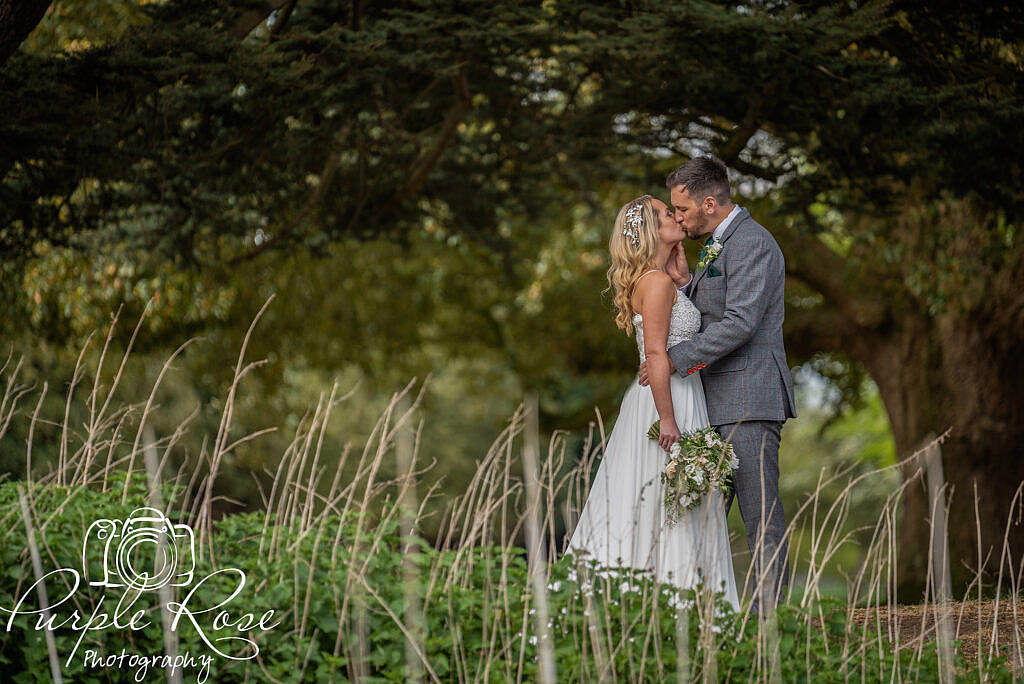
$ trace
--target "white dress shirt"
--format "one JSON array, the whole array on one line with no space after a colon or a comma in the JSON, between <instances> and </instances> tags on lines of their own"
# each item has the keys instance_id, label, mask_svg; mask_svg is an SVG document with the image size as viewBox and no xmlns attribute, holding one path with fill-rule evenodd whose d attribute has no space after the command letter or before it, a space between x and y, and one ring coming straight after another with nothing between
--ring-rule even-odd
<instances>
[{"instance_id":1,"label":"white dress shirt","mask_svg":"<svg viewBox=\"0 0 1024 684\"><path fill-rule=\"evenodd\" d=\"M713 232L713 241L720 241L722 236L729 225L742 208L738 205L734 204L733 208L721 222L716 227ZM692 283L694 274L691 271L690 276L690 280L683 286L679 288L680 292L685 292L686 288Z\"/></svg>"},{"instance_id":2,"label":"white dress shirt","mask_svg":"<svg viewBox=\"0 0 1024 684\"><path fill-rule=\"evenodd\" d=\"M738 205L734 205L733 209L729 213L719 224L713 231L713 239L716 241L720 241L723 234L728 226L739 212L742 208Z\"/></svg>"}]
</instances>

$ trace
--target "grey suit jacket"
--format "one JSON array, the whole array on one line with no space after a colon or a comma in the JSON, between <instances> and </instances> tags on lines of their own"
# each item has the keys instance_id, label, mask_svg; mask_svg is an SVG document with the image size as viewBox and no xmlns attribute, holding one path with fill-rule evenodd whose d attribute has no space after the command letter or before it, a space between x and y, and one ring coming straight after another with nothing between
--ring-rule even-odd
<instances>
[{"instance_id":1,"label":"grey suit jacket","mask_svg":"<svg viewBox=\"0 0 1024 684\"><path fill-rule=\"evenodd\" d=\"M723 249L713 264L720 275L710 275L706 267L695 274L685 290L703 317L700 332L690 340L679 343L668 350L677 371L684 375L699 371L704 386L710 423L721 425L747 420L785 420L796 415L793 384L785 353L783 338L785 268L783 255L773 236L750 216L749 211L741 209L722 235Z\"/></svg>"}]
</instances>

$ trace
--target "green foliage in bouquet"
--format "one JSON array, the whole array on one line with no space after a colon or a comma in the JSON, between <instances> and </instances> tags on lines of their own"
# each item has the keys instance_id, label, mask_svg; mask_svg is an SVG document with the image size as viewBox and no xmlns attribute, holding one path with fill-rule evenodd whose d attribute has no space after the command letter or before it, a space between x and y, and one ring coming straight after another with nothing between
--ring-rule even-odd
<instances>
[{"instance_id":1,"label":"green foliage in bouquet","mask_svg":"<svg viewBox=\"0 0 1024 684\"><path fill-rule=\"evenodd\" d=\"M724 440L712 426L701 428L683 433L678 441L669 449L669 461L661 475L661 480L664 485L664 506L667 524L672 525L678 522L686 511L697 508L709 491L717 490L725 493L728 489L728 479L739 465L731 444ZM649 439L656 440L660 434L660 421L656 421L647 432Z\"/></svg>"}]
</instances>

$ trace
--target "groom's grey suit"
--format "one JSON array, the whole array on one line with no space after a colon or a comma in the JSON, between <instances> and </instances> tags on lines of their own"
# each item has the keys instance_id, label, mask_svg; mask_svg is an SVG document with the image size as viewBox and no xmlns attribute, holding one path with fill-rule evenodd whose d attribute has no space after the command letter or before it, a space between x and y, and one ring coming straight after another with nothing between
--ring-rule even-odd
<instances>
[{"instance_id":1,"label":"groom's grey suit","mask_svg":"<svg viewBox=\"0 0 1024 684\"><path fill-rule=\"evenodd\" d=\"M796 417L792 380L783 345L782 328L784 316L784 256L771 234L751 217L747 209L740 209L721 235L722 249L712 268L704 268L695 273L684 291L702 314L701 330L693 339L673 346L668 352L678 372L684 375L699 372L704 386L710 423L732 443L740 463L726 505L727 512L734 496L738 501L758 577L775 578L762 587L774 593L788 582L788 545L785 538L785 518L778 490L778 448L782 424L788 417ZM758 541L763 535L762 557L757 553Z\"/></svg>"}]
</instances>

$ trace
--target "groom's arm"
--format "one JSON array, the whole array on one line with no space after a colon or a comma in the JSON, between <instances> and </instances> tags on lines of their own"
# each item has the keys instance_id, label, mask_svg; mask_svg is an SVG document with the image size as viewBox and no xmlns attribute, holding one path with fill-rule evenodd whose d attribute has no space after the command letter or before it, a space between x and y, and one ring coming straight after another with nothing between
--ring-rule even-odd
<instances>
[{"instance_id":1,"label":"groom's arm","mask_svg":"<svg viewBox=\"0 0 1024 684\"><path fill-rule=\"evenodd\" d=\"M764 315L771 294L784 278L784 265L781 252L770 238L762 235L747 236L733 235L730 246L743 257L729 263L727 278L725 310L722 319L712 324L689 340L669 348L669 355L676 369L684 375L696 372L720 359L749 341Z\"/></svg>"}]
</instances>

